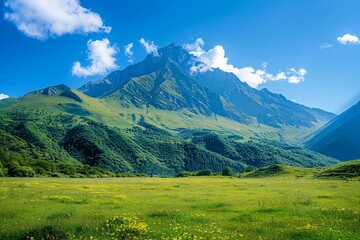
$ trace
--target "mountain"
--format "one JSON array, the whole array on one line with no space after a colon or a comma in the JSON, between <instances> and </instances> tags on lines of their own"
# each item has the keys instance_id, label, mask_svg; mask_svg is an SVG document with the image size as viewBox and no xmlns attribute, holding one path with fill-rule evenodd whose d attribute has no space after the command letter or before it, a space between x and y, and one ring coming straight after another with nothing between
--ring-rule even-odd
<instances>
[{"instance_id":1,"label":"mountain","mask_svg":"<svg viewBox=\"0 0 360 240\"><path fill-rule=\"evenodd\" d=\"M339 161L303 148L288 146L294 143L299 146L301 138L335 116L322 110L308 108L290 101L281 95L272 93L267 90L257 90L240 81L235 75L216 69L203 74L194 74L189 71L196 59L181 47L173 45L158 50L159 56L149 55L141 62L120 71L115 71L102 80L88 83L76 90L62 84L31 92L18 99L5 99L0 101L0 175L17 176L49 175L86 176L111 176L115 173L143 173L161 175L174 175L181 171L198 171L204 169L220 172L225 166L229 166L236 172L242 172L248 169L275 164L310 167L331 165Z\"/></svg>"},{"instance_id":2,"label":"mountain","mask_svg":"<svg viewBox=\"0 0 360 240\"><path fill-rule=\"evenodd\" d=\"M306 145L310 149L317 151L326 155L334 157L341 160L349 160L356 159L360 158L360 102L356 104L329 123L313 135Z\"/></svg>"},{"instance_id":3,"label":"mountain","mask_svg":"<svg viewBox=\"0 0 360 240\"><path fill-rule=\"evenodd\" d=\"M288 100L282 95L272 93L266 89L260 90L255 89L240 81L234 74L224 72L218 69L201 74L191 74L190 67L198 60L181 47L173 44L158 50L159 56L149 55L142 62L112 73L103 80L87 83L78 90L92 97L115 100L124 107L134 106L140 108L154 107L158 109L175 111L184 109L207 116L219 115L245 124L258 123L277 128L284 126L303 127L309 128L314 126L318 123L323 124L333 119L336 115L321 110L306 107Z\"/></svg>"},{"instance_id":4,"label":"mountain","mask_svg":"<svg viewBox=\"0 0 360 240\"><path fill-rule=\"evenodd\" d=\"M198 113L208 117L215 114L234 119L240 122L246 118L240 113L234 112L230 107L231 103L225 102L219 94L213 92L197 83L191 76L188 69L184 67L190 61L191 57L183 48L172 45L165 48L159 49L159 57L152 55L148 55L145 60L137 64L130 66L122 71L116 71L112 73L104 79L96 82L91 82L79 88L79 90L88 95L94 97L98 97L110 101L115 99L122 107L128 107L147 108L151 106L157 109L175 111L185 109L196 114Z\"/></svg>"}]
</instances>

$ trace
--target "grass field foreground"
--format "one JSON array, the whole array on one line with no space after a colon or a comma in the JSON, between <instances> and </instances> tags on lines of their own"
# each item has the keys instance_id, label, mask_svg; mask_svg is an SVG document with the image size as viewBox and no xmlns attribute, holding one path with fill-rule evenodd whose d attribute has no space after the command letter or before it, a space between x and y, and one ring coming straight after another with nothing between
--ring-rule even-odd
<instances>
[{"instance_id":1,"label":"grass field foreground","mask_svg":"<svg viewBox=\"0 0 360 240\"><path fill-rule=\"evenodd\" d=\"M350 239L360 239L360 181L324 180L308 178L297 178L292 176L264 178L200 177L178 178L127 178L115 179L111 178L99 179L0 178L0 239L38 239L52 237L48 239Z\"/></svg>"}]
</instances>

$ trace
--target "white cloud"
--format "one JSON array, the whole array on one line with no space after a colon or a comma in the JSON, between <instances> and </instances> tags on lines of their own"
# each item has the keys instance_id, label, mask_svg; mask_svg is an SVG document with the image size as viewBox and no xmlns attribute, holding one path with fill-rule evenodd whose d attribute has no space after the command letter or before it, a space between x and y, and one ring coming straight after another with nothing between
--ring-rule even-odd
<instances>
[{"instance_id":1,"label":"white cloud","mask_svg":"<svg viewBox=\"0 0 360 240\"><path fill-rule=\"evenodd\" d=\"M320 47L320 49L325 49L333 47L333 45L329 43L325 42L327 43L322 44Z\"/></svg>"},{"instance_id":2,"label":"white cloud","mask_svg":"<svg viewBox=\"0 0 360 240\"><path fill-rule=\"evenodd\" d=\"M141 38L139 42L142 44L148 54L153 54L155 56L159 56L158 52L158 48L154 43L153 41L147 41L143 38Z\"/></svg>"},{"instance_id":3,"label":"white cloud","mask_svg":"<svg viewBox=\"0 0 360 240\"><path fill-rule=\"evenodd\" d=\"M240 69L236 68L232 71L240 80L245 82L249 84L251 87L255 87L254 88L263 83L266 81L263 76L264 74L264 72L260 70L255 70L254 68L250 67L245 67Z\"/></svg>"},{"instance_id":4,"label":"white cloud","mask_svg":"<svg viewBox=\"0 0 360 240\"><path fill-rule=\"evenodd\" d=\"M284 80L287 78L286 74L284 72L280 72L278 73L274 76L273 77L274 82L275 81Z\"/></svg>"},{"instance_id":5,"label":"white cloud","mask_svg":"<svg viewBox=\"0 0 360 240\"><path fill-rule=\"evenodd\" d=\"M200 72L201 73L215 69L213 68L218 68L226 72L230 72L235 74L241 81L245 82L251 86L255 88L264 83L268 81L286 81L290 83L296 84L304 81L304 77L306 74L306 70L302 68L298 70L291 68L286 72L281 71L275 75L270 73L266 72L267 62L262 63L263 69L259 69L257 70L249 66L241 68L238 68L228 63L229 59L225 55L225 50L221 45L217 45L213 48L207 51L203 50L204 43L201 38L199 42L199 39L193 44L188 44L183 48L190 50L190 53L198 58L198 60L190 69L192 73Z\"/></svg>"},{"instance_id":6,"label":"white cloud","mask_svg":"<svg viewBox=\"0 0 360 240\"><path fill-rule=\"evenodd\" d=\"M5 94L1 93L0 94L0 100L4 99L9 98L9 96Z\"/></svg>"},{"instance_id":7,"label":"white cloud","mask_svg":"<svg viewBox=\"0 0 360 240\"><path fill-rule=\"evenodd\" d=\"M344 34L342 37L338 37L337 40L340 43L345 45L350 44L360 44L360 42L359 38L355 35L348 34Z\"/></svg>"},{"instance_id":8,"label":"white cloud","mask_svg":"<svg viewBox=\"0 0 360 240\"><path fill-rule=\"evenodd\" d=\"M74 76L84 77L101 74L104 74L111 70L118 68L118 65L115 63L117 59L113 56L118 52L116 46L111 46L109 40L106 38L102 40L90 40L87 42L88 48L88 57L91 62L91 66L84 67L78 61L73 64L72 73Z\"/></svg>"},{"instance_id":9,"label":"white cloud","mask_svg":"<svg viewBox=\"0 0 360 240\"><path fill-rule=\"evenodd\" d=\"M197 38L195 42L195 43L190 44L186 44L183 46L186 50L190 52L191 51L199 52L203 50L202 49L205 43L203 39L201 38Z\"/></svg>"},{"instance_id":10,"label":"white cloud","mask_svg":"<svg viewBox=\"0 0 360 240\"><path fill-rule=\"evenodd\" d=\"M128 60L126 61L130 62L133 62L132 56L133 58L133 53L132 49L133 47L133 43L130 43L125 46L124 47L124 52L126 56L127 58L128 56Z\"/></svg>"},{"instance_id":11,"label":"white cloud","mask_svg":"<svg viewBox=\"0 0 360 240\"><path fill-rule=\"evenodd\" d=\"M304 78L307 73L307 71L305 69L301 68L299 70L293 69L295 68L290 68L288 72L288 82L296 84L304 81Z\"/></svg>"},{"instance_id":12,"label":"white cloud","mask_svg":"<svg viewBox=\"0 0 360 240\"><path fill-rule=\"evenodd\" d=\"M192 71L203 72L205 72L213 69L214 68L218 68L222 70L230 72L235 68L231 65L227 65L228 58L225 57L225 52L222 46L218 45L217 45L212 49L211 49L207 52L202 49L201 48L196 51L190 51L190 55L191 54L199 58L200 63L192 67Z\"/></svg>"},{"instance_id":13,"label":"white cloud","mask_svg":"<svg viewBox=\"0 0 360 240\"><path fill-rule=\"evenodd\" d=\"M125 55L131 57L133 56L133 50L132 52L133 44L134 43L130 43L124 47L125 51Z\"/></svg>"},{"instance_id":14,"label":"white cloud","mask_svg":"<svg viewBox=\"0 0 360 240\"><path fill-rule=\"evenodd\" d=\"M81 6L79 0L5 0L5 13L4 18L14 23L21 32L30 37L43 40L51 36L54 37L74 33L86 33L103 31L108 33L111 31L111 27L104 26L104 24L99 14L92 12L92 11Z\"/></svg>"}]
</instances>

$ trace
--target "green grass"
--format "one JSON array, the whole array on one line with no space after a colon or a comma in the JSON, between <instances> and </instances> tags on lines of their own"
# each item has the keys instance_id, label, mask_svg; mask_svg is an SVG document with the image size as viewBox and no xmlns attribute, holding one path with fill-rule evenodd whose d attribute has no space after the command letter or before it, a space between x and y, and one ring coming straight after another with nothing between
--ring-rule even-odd
<instances>
[{"instance_id":1,"label":"green grass","mask_svg":"<svg viewBox=\"0 0 360 240\"><path fill-rule=\"evenodd\" d=\"M51 239L89 239L93 237L97 239L176 239L350 239L360 239L360 190L358 181L327 180L313 179L310 174L300 178L294 174L284 174L266 178L197 177L179 178L64 179L36 178L32 179L12 178L0 178L0 239L20 239L25 236L39 238L46 236L56 236Z\"/></svg>"}]
</instances>

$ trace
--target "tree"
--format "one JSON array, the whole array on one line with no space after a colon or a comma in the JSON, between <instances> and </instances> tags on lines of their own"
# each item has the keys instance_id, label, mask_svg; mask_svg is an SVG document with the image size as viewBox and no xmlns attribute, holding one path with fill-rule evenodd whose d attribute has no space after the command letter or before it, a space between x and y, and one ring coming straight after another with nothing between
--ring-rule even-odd
<instances>
[{"instance_id":1,"label":"tree","mask_svg":"<svg viewBox=\"0 0 360 240\"><path fill-rule=\"evenodd\" d=\"M209 169L204 169L206 170L202 170L197 173L197 176L208 176L212 175L212 171Z\"/></svg>"},{"instance_id":2,"label":"tree","mask_svg":"<svg viewBox=\"0 0 360 240\"><path fill-rule=\"evenodd\" d=\"M231 167L228 166L224 167L224 168L222 172L222 175L225 176L232 176L233 174L233 169L232 171Z\"/></svg>"}]
</instances>

